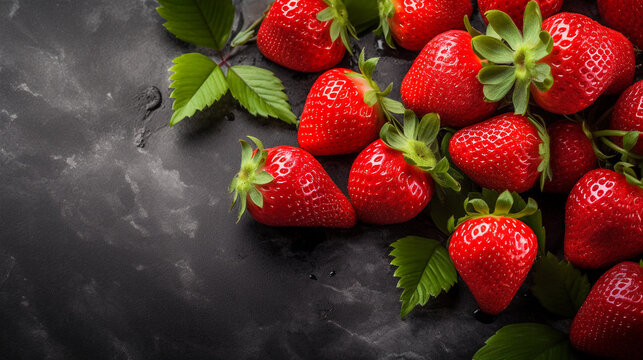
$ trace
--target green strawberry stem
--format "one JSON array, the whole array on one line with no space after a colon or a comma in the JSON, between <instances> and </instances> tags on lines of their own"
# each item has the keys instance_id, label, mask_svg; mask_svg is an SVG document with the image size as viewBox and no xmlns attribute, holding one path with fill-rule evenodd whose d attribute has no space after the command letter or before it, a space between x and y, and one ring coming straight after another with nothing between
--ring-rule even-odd
<instances>
[{"instance_id":1,"label":"green strawberry stem","mask_svg":"<svg viewBox=\"0 0 643 360\"><path fill-rule=\"evenodd\" d=\"M261 17L254 22L249 27L242 31L237 34L232 40L230 44L231 47L235 47L243 45L250 41L256 40L255 33L255 28L260 25L267 15L272 5L272 2L264 11Z\"/></svg>"},{"instance_id":2,"label":"green strawberry stem","mask_svg":"<svg viewBox=\"0 0 643 360\"><path fill-rule=\"evenodd\" d=\"M631 151L639 140L639 131L609 130L602 130L591 132L584 127L584 132L590 139L599 138L601 142L611 149L620 154L623 162L631 161L638 162L643 161L643 156L642 156ZM623 147L619 146L609 139L609 137L622 137ZM602 153L601 153L606 158L610 158Z\"/></svg>"},{"instance_id":3,"label":"green strawberry stem","mask_svg":"<svg viewBox=\"0 0 643 360\"><path fill-rule=\"evenodd\" d=\"M334 41L339 37L341 37L342 42L350 54L353 55L352 48L350 45L349 34L356 39L358 39L356 31L354 27L350 22L348 16L348 12L342 0L322 0L329 6L321 11L317 14L317 19L322 22L331 21L330 34L332 42Z\"/></svg>"},{"instance_id":4,"label":"green strawberry stem","mask_svg":"<svg viewBox=\"0 0 643 360\"><path fill-rule=\"evenodd\" d=\"M234 193L233 200L230 210L235 206L238 199L240 198L241 204L238 216L237 221L238 223L247 207L247 199L248 195L253 203L260 208L263 207L263 196L256 186L267 184L274 180L273 176L267 172L263 170L264 165L267 157L267 153L264 149L262 142L258 139L252 136L248 136L254 143L258 147L255 153L250 144L243 140L240 140L242 149L240 170L234 177L229 186L229 192Z\"/></svg>"},{"instance_id":5,"label":"green strawberry stem","mask_svg":"<svg viewBox=\"0 0 643 360\"><path fill-rule=\"evenodd\" d=\"M539 61L551 53L553 46L553 41L548 31L542 31L542 17L538 4L532 0L527 4L524 15L524 22L522 34L507 13L496 10L491 10L485 13L489 23L486 35L477 35L472 40L472 46L474 51L480 58L488 60L478 74L479 81L484 85L483 91L486 101L495 102L502 100L513 89L512 99L516 114L526 114L528 109L530 94L530 85L534 85L541 91L548 91L553 84L553 77L550 66Z\"/></svg>"},{"instance_id":6,"label":"green strawberry stem","mask_svg":"<svg viewBox=\"0 0 643 360\"><path fill-rule=\"evenodd\" d=\"M639 186L639 187L643 188L643 178L638 177L634 169L634 165L630 163L624 162L617 162L614 167L614 171L621 174L625 176L627 182L633 185ZM643 172L643 166L640 167L642 174Z\"/></svg>"},{"instance_id":7,"label":"green strawberry stem","mask_svg":"<svg viewBox=\"0 0 643 360\"><path fill-rule=\"evenodd\" d=\"M535 200L531 198L529 198L524 208L517 212L511 214L511 209L514 203L514 199L512 193L506 190L500 194L496 201L494 212L490 212L489 206L484 199L477 198L471 199L469 198L465 199L464 206L466 214L458 220L456 225L453 216L449 219L449 223L448 227L451 232L461 224L470 219L492 216L500 216L518 219L532 215L537 212L538 206Z\"/></svg>"},{"instance_id":8,"label":"green strawberry stem","mask_svg":"<svg viewBox=\"0 0 643 360\"><path fill-rule=\"evenodd\" d=\"M391 48L396 48L393 41L388 20L394 16L395 12L395 6L392 0L377 0L378 9L379 15L380 20L379 25L374 31L375 34L383 36L387 44Z\"/></svg>"},{"instance_id":9,"label":"green strawberry stem","mask_svg":"<svg viewBox=\"0 0 643 360\"><path fill-rule=\"evenodd\" d=\"M380 136L383 142L391 148L402 152L406 162L423 170L429 173L435 182L442 187L446 187L460 192L461 187L459 183L449 172L450 165L448 159L444 157L439 158L439 143L436 139L440 129L440 122L439 115L435 113L431 113L426 115L418 122L417 116L410 110L406 110L404 114L404 126L402 131L397 127L390 123L386 123L382 128L380 132Z\"/></svg>"},{"instance_id":10,"label":"green strawberry stem","mask_svg":"<svg viewBox=\"0 0 643 360\"><path fill-rule=\"evenodd\" d=\"M391 99L387 97L391 92L393 88L393 83L390 83L386 89L382 91L377 83L373 79L373 72L379 61L379 58L371 58L367 60L365 58L365 49L362 49L360 54L358 63L361 74L351 72L347 74L347 76L354 77L358 77L367 81L371 89L364 93L364 103L370 106L375 106L377 103L389 122L401 128L401 125L397 119L393 114L404 114L405 109L401 102Z\"/></svg>"},{"instance_id":11,"label":"green strawberry stem","mask_svg":"<svg viewBox=\"0 0 643 360\"><path fill-rule=\"evenodd\" d=\"M542 159L538 167L538 171L541 173L540 180L540 189L543 190L546 181L551 181L553 177L552 170L550 164L550 138L547 131L545 122L543 118L534 114L530 114L528 117L529 121L537 128L539 137L540 137L542 142L539 146L539 153Z\"/></svg>"}]
</instances>

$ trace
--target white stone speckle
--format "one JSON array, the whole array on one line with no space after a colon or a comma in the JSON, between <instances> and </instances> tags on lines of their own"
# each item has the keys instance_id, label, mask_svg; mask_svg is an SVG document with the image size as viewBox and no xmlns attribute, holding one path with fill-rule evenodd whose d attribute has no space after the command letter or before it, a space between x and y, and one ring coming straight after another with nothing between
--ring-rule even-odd
<instances>
[{"instance_id":1,"label":"white stone speckle","mask_svg":"<svg viewBox=\"0 0 643 360\"><path fill-rule=\"evenodd\" d=\"M66 160L67 165L68 163L69 168L74 169L78 166L78 164L76 160L75 161L76 155L72 155L71 157L67 157Z\"/></svg>"},{"instance_id":2,"label":"white stone speckle","mask_svg":"<svg viewBox=\"0 0 643 360\"><path fill-rule=\"evenodd\" d=\"M17 0L13 0L12 3L10 10L8 15L10 19L14 17L19 9L20 7L19 1Z\"/></svg>"},{"instance_id":3,"label":"white stone speckle","mask_svg":"<svg viewBox=\"0 0 643 360\"><path fill-rule=\"evenodd\" d=\"M34 91L32 91L26 83L22 83L14 87L15 90L18 90L26 92L30 94L35 97L42 97L42 95Z\"/></svg>"},{"instance_id":4,"label":"white stone speckle","mask_svg":"<svg viewBox=\"0 0 643 360\"><path fill-rule=\"evenodd\" d=\"M1 111L0 109L0 114L6 115L11 122L12 120L12 122L18 118L17 114L13 113L11 113L7 110L6 109L2 109Z\"/></svg>"}]
</instances>

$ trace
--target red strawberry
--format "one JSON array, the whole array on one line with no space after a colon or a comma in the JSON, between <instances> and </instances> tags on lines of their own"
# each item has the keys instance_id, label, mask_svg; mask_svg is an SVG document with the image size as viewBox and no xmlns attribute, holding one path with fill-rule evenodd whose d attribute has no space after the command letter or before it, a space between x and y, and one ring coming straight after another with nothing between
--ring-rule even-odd
<instances>
[{"instance_id":1,"label":"red strawberry","mask_svg":"<svg viewBox=\"0 0 643 360\"><path fill-rule=\"evenodd\" d=\"M378 61L378 57L364 61L363 50L359 60L360 74L347 69L336 69L330 70L320 76L313 86L307 97L299 126L298 138L300 146L314 155L329 155L353 153L362 149L378 137L380 129L391 113L403 113L403 106L399 102L386 98L392 89L392 84L382 92L379 87L372 79L373 71Z\"/></svg>"},{"instance_id":2,"label":"red strawberry","mask_svg":"<svg viewBox=\"0 0 643 360\"><path fill-rule=\"evenodd\" d=\"M640 132L638 140L632 151L643 156L643 80L629 87L619 98L614 107L610 122L610 128L615 130L636 131ZM615 137L614 141L621 145L623 140Z\"/></svg>"},{"instance_id":3,"label":"red strawberry","mask_svg":"<svg viewBox=\"0 0 643 360\"><path fill-rule=\"evenodd\" d=\"M436 139L439 129L439 118L434 114L426 115L418 125L416 116L409 111L405 115L404 134L388 122L381 130L382 139L375 141L360 153L354 162L349 175L348 192L360 220L368 223L379 224L389 224L405 222L413 218L427 206L433 194L434 180L440 184L459 190L459 184L447 174L449 166L447 158L437 159L438 147Z\"/></svg>"},{"instance_id":4,"label":"red strawberry","mask_svg":"<svg viewBox=\"0 0 643 360\"><path fill-rule=\"evenodd\" d=\"M623 35L598 23L583 15L572 13L559 13L545 20L541 25L541 16L536 1L529 1L525 11L525 19L529 19L521 35L507 14L494 10L486 13L493 34L474 37L472 43L475 51L494 64L483 67L479 74L479 79L484 85L485 96L491 101L499 101L513 88L513 101L516 113L525 114L531 93L537 105L548 111L559 114L573 114L590 106L600 95L620 92L633 81L635 60L632 45ZM498 37L507 42L498 41Z\"/></svg>"},{"instance_id":5,"label":"red strawberry","mask_svg":"<svg viewBox=\"0 0 643 360\"><path fill-rule=\"evenodd\" d=\"M488 205L480 199L469 200L467 206L482 210L481 212L468 212L468 216L462 219L451 237L449 245L449 254L458 272L471 291L481 309L486 313L495 315L504 310L509 304L524 281L536 257L538 246L536 235L526 224L516 218L533 214L538 208L531 198L527 207L518 214L509 214L513 201L512 195L506 191L501 194L496 203L496 211L490 215Z\"/></svg>"},{"instance_id":6,"label":"red strawberry","mask_svg":"<svg viewBox=\"0 0 643 360\"><path fill-rule=\"evenodd\" d=\"M622 262L609 270L595 283L585 301L579 310L572 323L570 331L570 339L573 346L579 350L597 356L619 359L640 359L643 351L643 265L632 262Z\"/></svg>"},{"instance_id":7,"label":"red strawberry","mask_svg":"<svg viewBox=\"0 0 643 360\"><path fill-rule=\"evenodd\" d=\"M576 183L584 174L597 167L597 157L594 152L592 142L584 133L581 124L576 123L566 120L560 120L555 122L548 127L548 131L550 139L550 165L552 173L552 180L545 183L544 191L554 193L566 193L570 191Z\"/></svg>"},{"instance_id":8,"label":"red strawberry","mask_svg":"<svg viewBox=\"0 0 643 360\"><path fill-rule=\"evenodd\" d=\"M354 226L356 222L355 211L348 200L333 182L317 160L304 150L288 146L280 146L264 150L262 143L257 139L250 137L258 148L254 152L248 143L241 139L242 151L241 171L233 178L229 191L234 193L233 207L239 197L241 201L239 220L246 208L255 220L266 225L275 226L313 226L347 228Z\"/></svg>"},{"instance_id":9,"label":"red strawberry","mask_svg":"<svg viewBox=\"0 0 643 360\"><path fill-rule=\"evenodd\" d=\"M597 3L600 15L607 25L621 32L631 39L634 44L640 48L643 48L643 20L643 2L639 0L598 0Z\"/></svg>"},{"instance_id":10,"label":"red strawberry","mask_svg":"<svg viewBox=\"0 0 643 360\"><path fill-rule=\"evenodd\" d=\"M454 134L449 143L449 152L454 164L475 182L481 186L499 191L508 190L520 193L529 190L536 182L548 160L545 147L539 149L543 143L541 136L545 137L544 131L539 130L527 117L508 113L494 117L490 119L459 130Z\"/></svg>"},{"instance_id":11,"label":"red strawberry","mask_svg":"<svg viewBox=\"0 0 643 360\"><path fill-rule=\"evenodd\" d=\"M375 32L383 35L390 47L394 47L391 38L391 34L397 44L408 50L417 51L421 50L432 38L441 33L449 30L463 28L462 20L465 15L471 16L473 8L470 0L379 0L380 14L380 26Z\"/></svg>"},{"instance_id":12,"label":"red strawberry","mask_svg":"<svg viewBox=\"0 0 643 360\"><path fill-rule=\"evenodd\" d=\"M331 68L343 58L346 46L350 51L347 32L354 34L354 30L347 19L347 14L344 6L340 0L276 0L263 21L257 34L257 45L262 54L271 60L283 66L293 70L305 72L316 72ZM339 27L338 33L331 35L331 27Z\"/></svg>"},{"instance_id":13,"label":"red strawberry","mask_svg":"<svg viewBox=\"0 0 643 360\"><path fill-rule=\"evenodd\" d=\"M629 184L625 175L606 169L597 169L589 172L580 179L571 192L566 203L564 249L565 257L577 267L586 268L600 268L638 255L643 253L643 185Z\"/></svg>"},{"instance_id":14,"label":"red strawberry","mask_svg":"<svg viewBox=\"0 0 643 360\"><path fill-rule=\"evenodd\" d=\"M520 29L523 25L523 15L527 4L530 0L478 0L478 4L481 14L483 14L483 19L487 24L488 22L484 14L490 10L499 10L508 14L514 22ZM563 4L563 0L536 0L540 7L543 17L547 18L557 13L561 8Z\"/></svg>"},{"instance_id":15,"label":"red strawberry","mask_svg":"<svg viewBox=\"0 0 643 360\"><path fill-rule=\"evenodd\" d=\"M402 100L405 106L420 115L434 112L439 113L443 126L463 127L487 118L497 109L497 104L484 102L483 87L476 77L482 66L481 61L474 53L471 47L471 35L464 31L453 30L443 33L432 39L424 48L416 59L402 82L401 91Z\"/></svg>"}]
</instances>

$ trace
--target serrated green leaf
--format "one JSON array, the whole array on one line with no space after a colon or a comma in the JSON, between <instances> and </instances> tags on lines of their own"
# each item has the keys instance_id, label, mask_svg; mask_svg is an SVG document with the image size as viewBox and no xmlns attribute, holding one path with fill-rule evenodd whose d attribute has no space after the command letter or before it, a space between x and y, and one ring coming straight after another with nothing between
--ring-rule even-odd
<instances>
[{"instance_id":1,"label":"serrated green leaf","mask_svg":"<svg viewBox=\"0 0 643 360\"><path fill-rule=\"evenodd\" d=\"M499 330L485 342L484 346L474 354L473 360L496 360L500 359L523 360L559 360L577 359L576 354L571 345L566 334L555 329L547 325L535 323L519 323L505 326Z\"/></svg>"},{"instance_id":2,"label":"serrated green leaf","mask_svg":"<svg viewBox=\"0 0 643 360\"><path fill-rule=\"evenodd\" d=\"M278 118L289 124L297 124L297 118L292 112L289 104L287 95L283 92L284 87L280 79L268 70L252 66L242 65L229 67L227 78L231 93L240 103L244 107L253 115Z\"/></svg>"},{"instance_id":3,"label":"serrated green leaf","mask_svg":"<svg viewBox=\"0 0 643 360\"><path fill-rule=\"evenodd\" d=\"M235 8L231 0L157 0L161 6L157 8L158 13L167 21L163 26L178 38L184 41L200 46L212 48L219 50L223 49L228 39L233 24Z\"/></svg>"},{"instance_id":4,"label":"serrated green leaf","mask_svg":"<svg viewBox=\"0 0 643 360\"><path fill-rule=\"evenodd\" d=\"M436 240L413 236L409 236L398 240L391 245L395 249L389 254L394 257L391 264L398 267L393 275L400 278L396 287L404 289L400 298L402 302L401 311L401 318L405 317L416 305L425 305L431 296L435 297L443 291L448 291L457 281L457 273L446 249Z\"/></svg>"},{"instance_id":5,"label":"serrated green leaf","mask_svg":"<svg viewBox=\"0 0 643 360\"><path fill-rule=\"evenodd\" d=\"M228 88L228 84L223 73L216 63L209 58L201 54L195 53L190 53L177 57L172 61L176 64L169 69L174 73L169 78L172 82L169 87L174 89L170 96L171 98L175 98L173 105L174 112L170 122L171 127L186 117L190 117L198 110L202 110L206 107L211 105L227 92Z\"/></svg>"},{"instance_id":6,"label":"serrated green leaf","mask_svg":"<svg viewBox=\"0 0 643 360\"><path fill-rule=\"evenodd\" d=\"M545 309L555 314L565 317L573 318L590 291L590 284L586 275L584 275L571 264L564 260L559 262L557 258L552 254L548 252L546 256L539 257L535 263L533 269L533 284L531 291Z\"/></svg>"},{"instance_id":7,"label":"serrated green leaf","mask_svg":"<svg viewBox=\"0 0 643 360\"><path fill-rule=\"evenodd\" d=\"M502 100L508 93L514 85L514 80L497 84L488 84L484 85L483 89L483 93L485 97L488 101L495 102Z\"/></svg>"}]
</instances>

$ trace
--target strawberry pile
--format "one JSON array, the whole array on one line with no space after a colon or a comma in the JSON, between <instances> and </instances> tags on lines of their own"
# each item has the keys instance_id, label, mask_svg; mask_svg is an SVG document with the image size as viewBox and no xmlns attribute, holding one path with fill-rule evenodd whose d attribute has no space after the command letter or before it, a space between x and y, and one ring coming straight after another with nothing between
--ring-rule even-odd
<instances>
[{"instance_id":1,"label":"strawberry pile","mask_svg":"<svg viewBox=\"0 0 643 360\"><path fill-rule=\"evenodd\" d=\"M400 85L401 103L391 98L393 83L382 89L373 77L378 58L367 59L362 49L357 70L333 67L344 57L346 49L352 54L349 35L357 36L346 7L341 0L276 0L266 15L257 34L257 45L265 57L286 68L302 72L323 72L309 91L298 125L298 148L287 146L264 147L260 140L250 137L256 148L242 140L241 168L229 186L241 215L247 210L256 221L271 226L350 228L361 222L379 225L402 223L417 217L431 203L431 213L442 212L448 223L441 223L434 217L437 227L449 229L447 266L454 266L484 312L494 315L506 310L533 267L546 267L547 249L542 235L531 221L541 214L534 199L522 200L519 194L527 191L566 194L563 267L605 271L582 304L571 325L570 342L578 350L597 356L632 359L643 355L643 265L633 261L643 256L643 80L635 83L635 46L643 46L643 1L633 0L598 0L598 6L604 25L581 14L560 12L563 0L477 0L487 26L483 34L468 23L473 10L470 0L376 0L381 21L375 31L390 45L420 52ZM315 156L357 154L350 171L347 189L338 189ZM442 205L457 202L457 212Z\"/></svg>"}]
</instances>

